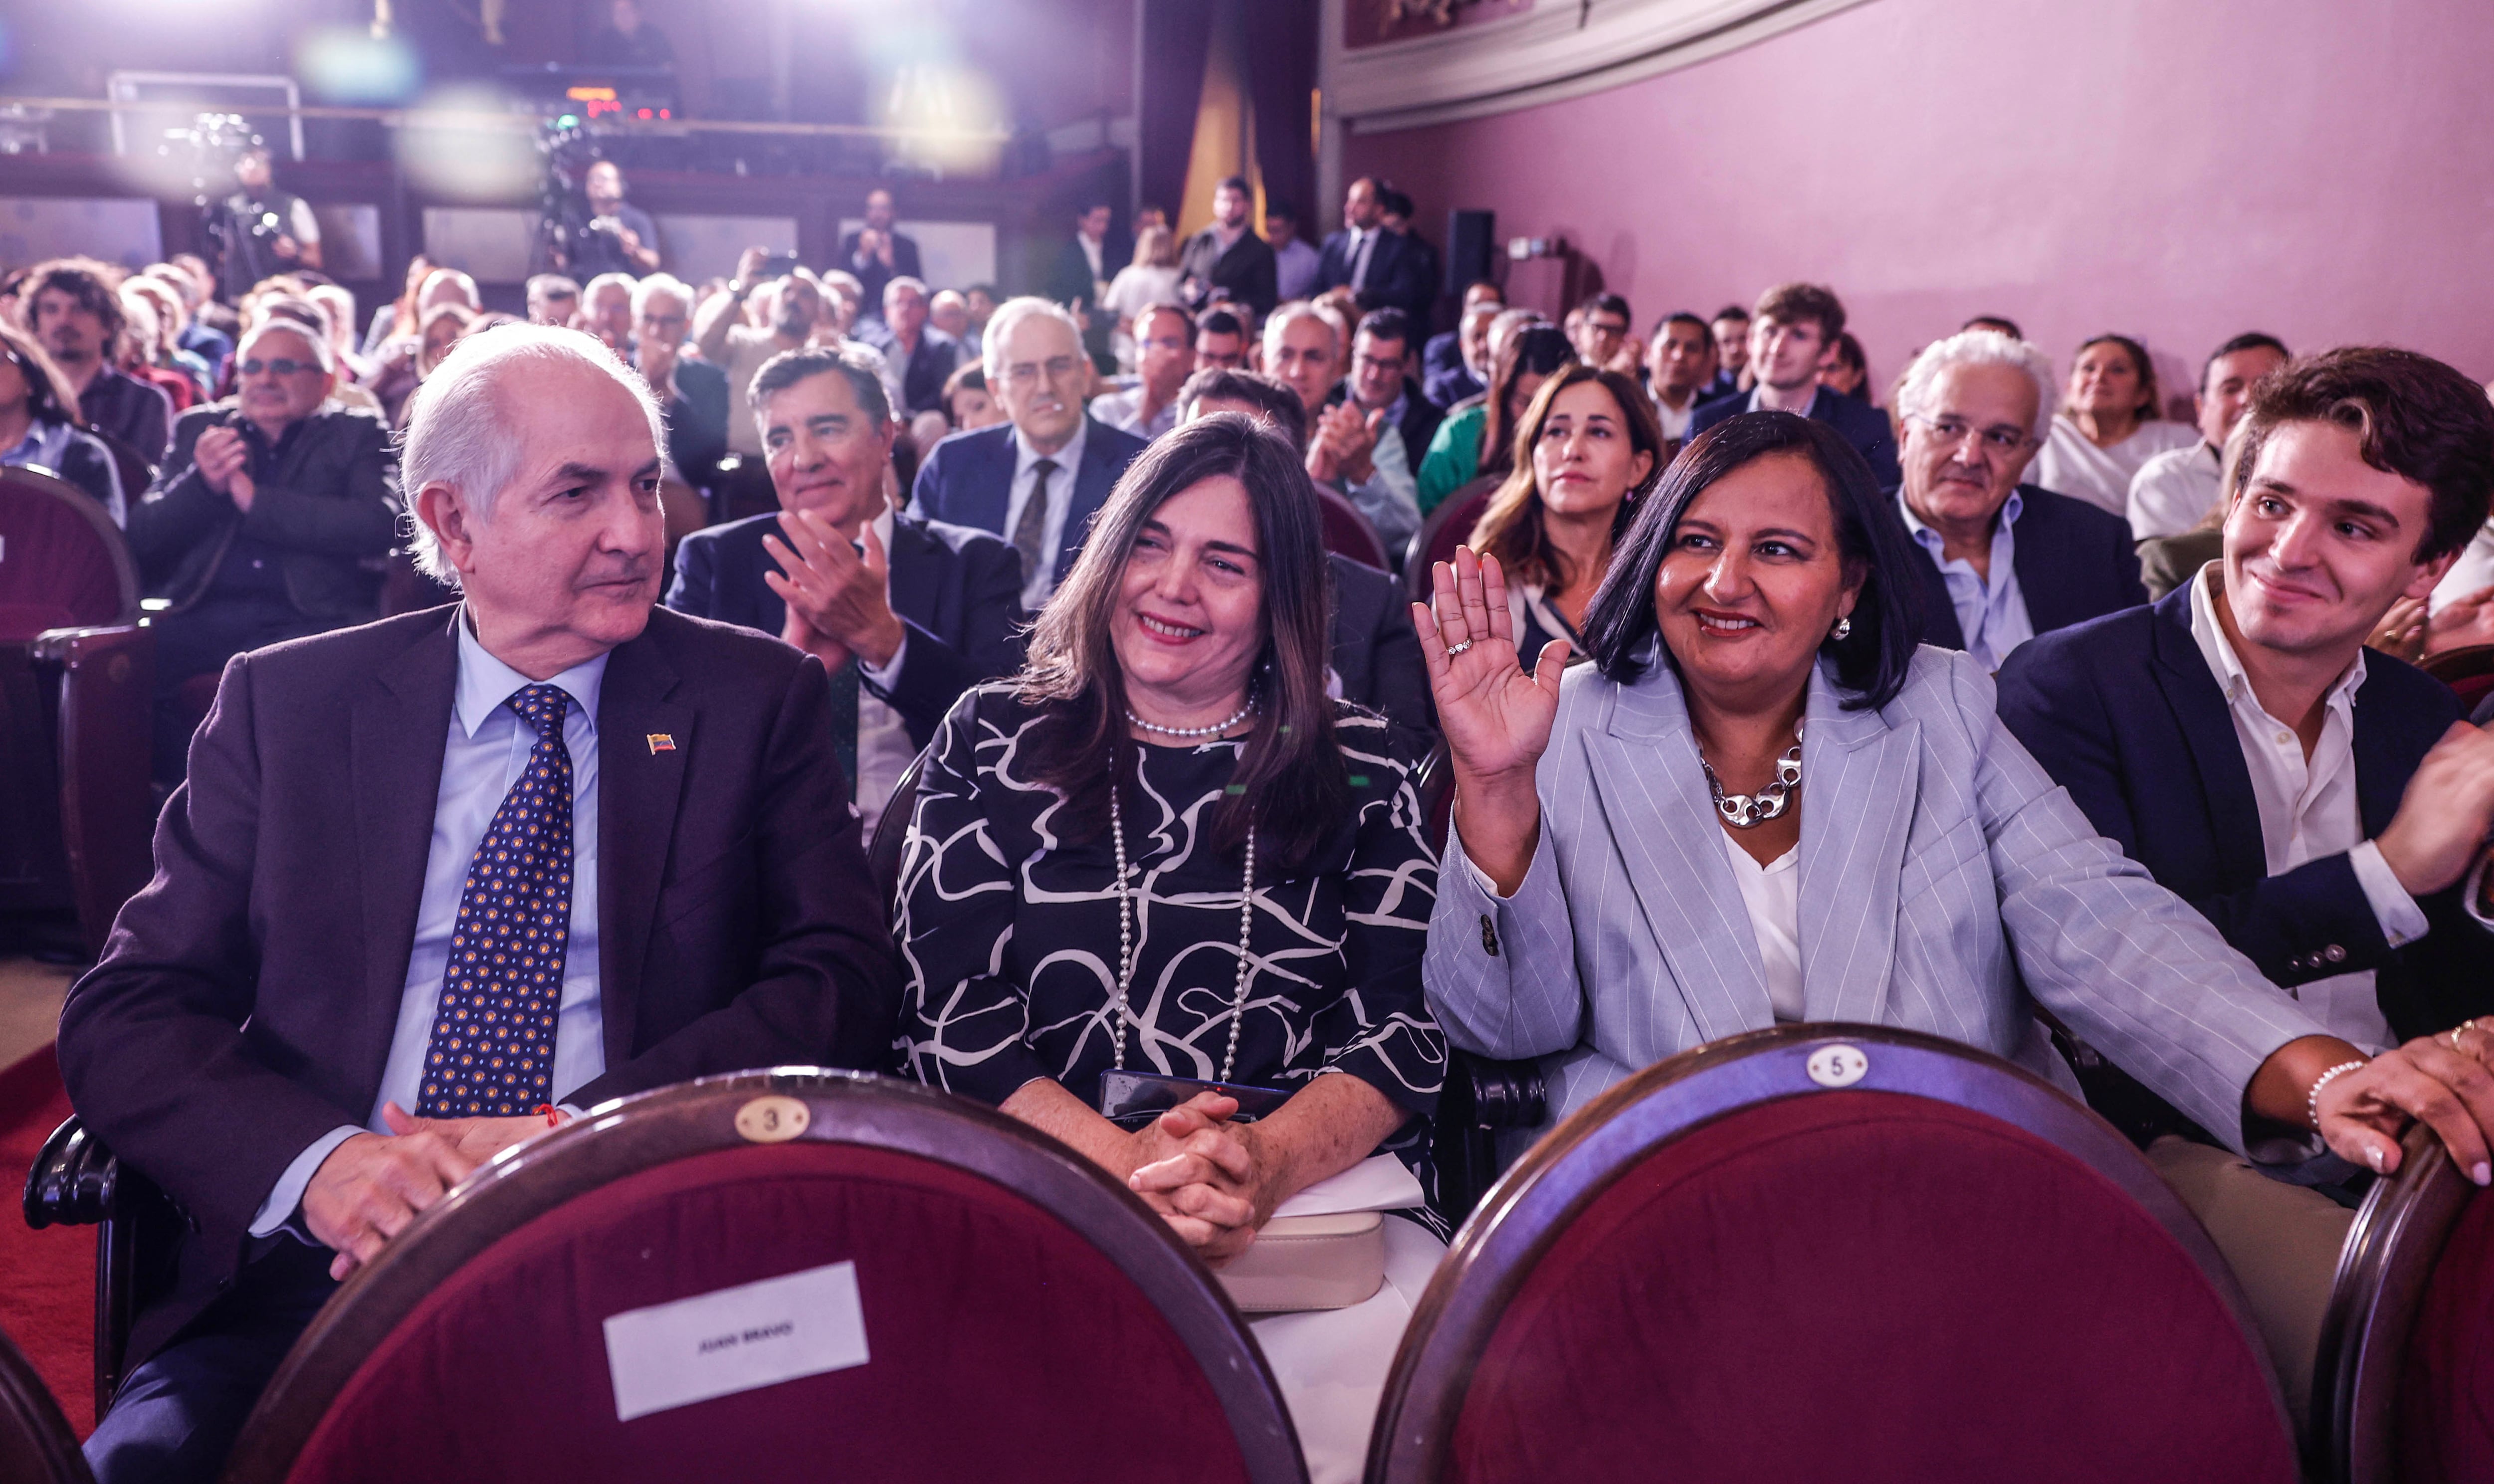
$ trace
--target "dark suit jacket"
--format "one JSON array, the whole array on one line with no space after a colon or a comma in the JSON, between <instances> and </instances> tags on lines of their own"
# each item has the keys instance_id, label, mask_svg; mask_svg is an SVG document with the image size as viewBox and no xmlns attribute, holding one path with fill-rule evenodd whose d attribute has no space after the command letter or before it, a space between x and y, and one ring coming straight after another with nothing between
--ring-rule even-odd
<instances>
[{"instance_id":1,"label":"dark suit jacket","mask_svg":"<svg viewBox=\"0 0 2494 1484\"><path fill-rule=\"evenodd\" d=\"M1487 388L1463 360L1457 332L1450 331L1430 338L1424 350L1422 381L1425 395L1444 411L1466 398L1483 393Z\"/></svg>"},{"instance_id":2,"label":"dark suit jacket","mask_svg":"<svg viewBox=\"0 0 2494 1484\"><path fill-rule=\"evenodd\" d=\"M718 464L727 451L729 392L725 369L687 352L680 354L675 366L673 393L665 396L669 458L687 482L704 486L715 481Z\"/></svg>"},{"instance_id":3,"label":"dark suit jacket","mask_svg":"<svg viewBox=\"0 0 2494 1484\"><path fill-rule=\"evenodd\" d=\"M2038 636L2148 602L2127 522L2088 503L2030 485L2021 485L2022 512L2014 528L2013 566L2033 631ZM1948 649L1962 649L1966 644L1937 561L1908 536L1908 545L1926 559L1914 564L1913 573L1925 622L1921 642ZM1897 490L1886 491L1893 507Z\"/></svg>"},{"instance_id":4,"label":"dark suit jacket","mask_svg":"<svg viewBox=\"0 0 2494 1484\"><path fill-rule=\"evenodd\" d=\"M1822 386L1816 388L1808 415L1834 428L1870 464L1875 483L1884 489L1902 483L1897 442L1884 411ZM1747 411L1749 393L1741 392L1700 403L1693 412L1685 443L1721 421Z\"/></svg>"},{"instance_id":5,"label":"dark suit jacket","mask_svg":"<svg viewBox=\"0 0 2494 1484\"><path fill-rule=\"evenodd\" d=\"M1396 425L1404 446L1408 469L1415 475L1445 414L1439 406L1427 397L1419 383L1407 376L1403 383L1404 413ZM1329 408L1342 404L1350 395L1350 383L1339 380L1328 394L1324 405Z\"/></svg>"},{"instance_id":6,"label":"dark suit jacket","mask_svg":"<svg viewBox=\"0 0 2494 1484\"><path fill-rule=\"evenodd\" d=\"M169 1291L139 1314L131 1344L136 1365L225 1288L246 1256L250 1221L285 1168L322 1134L369 1117L398 1018L427 865L457 669L454 605L241 655L228 662L183 784L158 822L154 880L122 910L101 961L73 986L57 1036L62 1075L79 1114L116 1153L160 1185L194 1220ZM658 609L641 635L611 651L599 701L598 953L606 1072L568 1097L583 1106L707 1075L785 1064L882 1065L898 1008L897 969L829 736L830 689L819 662L775 641ZM660 732L675 740L670 751L644 745Z\"/></svg>"},{"instance_id":7,"label":"dark suit jacket","mask_svg":"<svg viewBox=\"0 0 2494 1484\"><path fill-rule=\"evenodd\" d=\"M289 599L306 617L343 622L369 620L378 612L379 563L398 540L401 504L395 455L387 426L367 409L341 408L316 412L291 431L268 475L255 480L256 497L248 516L237 511L229 499L208 488L192 459L198 439L207 428L240 423L235 404L224 403L192 409L177 421L172 450L154 488L131 507L127 535L150 594L168 598L177 613L201 599L236 535L246 535L277 549Z\"/></svg>"},{"instance_id":8,"label":"dark suit jacket","mask_svg":"<svg viewBox=\"0 0 2494 1484\"><path fill-rule=\"evenodd\" d=\"M862 267L856 262L862 232L853 230L844 234L840 242L838 259L833 266L851 273L859 279L864 290L860 313L861 318L881 321L884 288L896 277L923 278L920 250L913 238L896 231L891 234L893 249L891 266L886 267L878 257Z\"/></svg>"},{"instance_id":9,"label":"dark suit jacket","mask_svg":"<svg viewBox=\"0 0 2494 1484\"><path fill-rule=\"evenodd\" d=\"M904 410L911 414L926 410L943 410L943 386L961 361L961 347L954 338L928 326L923 326L915 349L903 358L897 336L881 327L863 338L896 365L902 386Z\"/></svg>"},{"instance_id":10,"label":"dark suit jacket","mask_svg":"<svg viewBox=\"0 0 2494 1484\"><path fill-rule=\"evenodd\" d=\"M1014 426L1007 423L953 435L939 442L922 465L914 484L912 512L928 519L988 531L1011 539L1005 526L1017 458ZM1075 479L1053 579L1062 584L1094 517L1120 474L1147 445L1143 439L1086 416L1083 453ZM1050 499L1064 498L1058 485Z\"/></svg>"},{"instance_id":11,"label":"dark suit jacket","mask_svg":"<svg viewBox=\"0 0 2494 1484\"><path fill-rule=\"evenodd\" d=\"M1376 712L1414 736L1422 751L1435 740L1437 726L1425 665L1400 584L1389 574L1338 554L1327 554L1332 582L1331 664L1342 684L1344 698Z\"/></svg>"},{"instance_id":12,"label":"dark suit jacket","mask_svg":"<svg viewBox=\"0 0 2494 1484\"><path fill-rule=\"evenodd\" d=\"M166 462L169 432L174 415L170 400L164 391L107 365L100 369L78 400L86 425L103 432L128 445L152 466Z\"/></svg>"},{"instance_id":13,"label":"dark suit jacket","mask_svg":"<svg viewBox=\"0 0 2494 1484\"><path fill-rule=\"evenodd\" d=\"M2190 592L2185 588L2163 600L2038 637L2013 653L1998 676L1998 712L2011 732L2071 794L2094 825L2164 885L2192 903L2272 982L2287 987L2343 972L2374 969L2385 1017L2401 1038L2426 1034L2494 1009L2494 940L2466 916L2457 887L2418 900L2432 925L2425 938L2391 951L2344 853L2318 859L2278 876L2268 876L2257 803L2227 704L2190 631ZM2353 742L2359 812L2367 839L2387 829L2421 758L2461 712L2450 688L2394 658L2368 651L2365 681L2355 698Z\"/></svg>"},{"instance_id":14,"label":"dark suit jacket","mask_svg":"<svg viewBox=\"0 0 2494 1484\"><path fill-rule=\"evenodd\" d=\"M1216 228L1208 227L1187 241L1181 259L1180 290L1190 308L1201 309L1220 298L1247 305L1260 318L1269 314L1278 302L1278 270L1272 248L1250 227L1224 253Z\"/></svg>"},{"instance_id":15,"label":"dark suit jacket","mask_svg":"<svg viewBox=\"0 0 2494 1484\"><path fill-rule=\"evenodd\" d=\"M958 697L974 685L1018 671L1023 656L1019 597L1022 576L1019 552L994 534L902 514L895 519L889 580L891 601L908 633L900 674L888 691L862 677L862 683L900 713L915 744L923 749ZM780 534L776 512L693 531L680 542L667 606L676 611L755 629L776 637L784 625L785 606L762 576L779 568L765 553L763 536Z\"/></svg>"},{"instance_id":16,"label":"dark suit jacket","mask_svg":"<svg viewBox=\"0 0 2494 1484\"><path fill-rule=\"evenodd\" d=\"M1421 240L1405 233L1382 229L1371 252L1367 276L1355 298L1363 310L1391 306L1402 309L1414 317L1415 329L1425 330L1438 287L1431 266L1434 254ZM1356 266L1348 227L1328 234L1320 250L1319 291L1352 284Z\"/></svg>"}]
</instances>

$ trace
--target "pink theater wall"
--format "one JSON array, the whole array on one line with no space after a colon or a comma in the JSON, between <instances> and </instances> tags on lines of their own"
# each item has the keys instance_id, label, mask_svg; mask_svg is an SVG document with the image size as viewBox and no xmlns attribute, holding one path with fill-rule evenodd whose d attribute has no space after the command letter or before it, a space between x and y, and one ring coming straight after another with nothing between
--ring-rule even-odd
<instances>
[{"instance_id":1,"label":"pink theater wall","mask_svg":"<svg viewBox=\"0 0 2494 1484\"><path fill-rule=\"evenodd\" d=\"M1883 392L1912 350L1979 312L2012 315L2061 365L2085 335L2113 329L2147 339L2170 383L2227 336L2266 328L2299 349L2361 341L2402 344L2446 358L2479 379L2494 376L2494 12L2486 0L1875 0L1738 52L1580 99L1474 121L1346 139L1347 175L1383 173L1414 195L1432 236L1451 206L1495 209L1499 237L1563 234L1648 323L1662 311L1747 302L1770 283L1801 277L1838 288Z\"/></svg>"}]
</instances>

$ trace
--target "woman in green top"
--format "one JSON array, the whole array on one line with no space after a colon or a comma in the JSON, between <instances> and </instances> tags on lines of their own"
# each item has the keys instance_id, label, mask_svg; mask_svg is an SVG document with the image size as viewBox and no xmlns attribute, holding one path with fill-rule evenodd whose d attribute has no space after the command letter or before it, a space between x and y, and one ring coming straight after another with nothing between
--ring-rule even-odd
<instances>
[{"instance_id":1,"label":"woman in green top","mask_svg":"<svg viewBox=\"0 0 2494 1484\"><path fill-rule=\"evenodd\" d=\"M1454 492L1482 474L1504 474L1512 465L1511 433L1547 377L1577 360L1562 330L1544 323L1528 326L1508 340L1495 354L1489 392L1476 402L1460 406L1442 422L1417 471L1417 505L1424 516Z\"/></svg>"}]
</instances>

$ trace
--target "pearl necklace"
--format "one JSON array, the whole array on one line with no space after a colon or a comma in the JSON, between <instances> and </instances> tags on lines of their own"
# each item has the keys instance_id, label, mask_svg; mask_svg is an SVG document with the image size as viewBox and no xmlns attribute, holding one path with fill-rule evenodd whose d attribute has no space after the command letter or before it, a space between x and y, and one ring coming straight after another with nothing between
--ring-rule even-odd
<instances>
[{"instance_id":1,"label":"pearl necklace","mask_svg":"<svg viewBox=\"0 0 2494 1484\"><path fill-rule=\"evenodd\" d=\"M1754 795L1725 793L1716 772L1700 751L1700 762L1709 785L1712 802L1724 820L1736 829L1750 830L1784 813L1802 779L1802 736L1806 723L1796 723L1796 743L1778 760L1774 778Z\"/></svg>"},{"instance_id":2,"label":"pearl necklace","mask_svg":"<svg viewBox=\"0 0 2494 1484\"><path fill-rule=\"evenodd\" d=\"M1136 962L1128 859L1124 842L1119 790L1112 778L1110 794L1111 833L1114 842L1119 914L1120 943L1113 1066L1124 1070L1127 1027L1134 1019L1130 1007L1130 989ZM1256 847L1253 811L1248 820L1240 906L1237 970L1227 1049L1217 1081L1231 1082L1254 969L1249 947L1253 921Z\"/></svg>"},{"instance_id":3,"label":"pearl necklace","mask_svg":"<svg viewBox=\"0 0 2494 1484\"><path fill-rule=\"evenodd\" d=\"M1151 722L1140 717L1130 707L1125 710L1125 718L1135 727L1155 734L1177 738L1219 737L1233 728L1253 713L1255 707L1252 695L1239 710L1224 720L1207 726L1191 728L1172 727Z\"/></svg>"}]
</instances>

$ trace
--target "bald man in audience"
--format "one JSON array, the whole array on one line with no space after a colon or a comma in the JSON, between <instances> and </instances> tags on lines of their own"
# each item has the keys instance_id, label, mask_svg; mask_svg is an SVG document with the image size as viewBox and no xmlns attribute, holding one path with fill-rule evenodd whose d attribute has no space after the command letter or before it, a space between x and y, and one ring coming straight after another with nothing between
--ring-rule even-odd
<instances>
[{"instance_id":1,"label":"bald man in audience","mask_svg":"<svg viewBox=\"0 0 2494 1484\"><path fill-rule=\"evenodd\" d=\"M234 659L158 831L156 879L123 910L105 958L72 987L57 1038L62 1077L84 1123L186 1211L165 1290L146 1297L131 1330L132 1375L85 1451L103 1484L213 1480L265 1380L328 1295L478 1165L588 1106L695 1077L773 1065L878 1066L895 1031L897 975L831 738L831 693L820 660L763 635L654 610L663 573L657 408L641 379L581 331L511 324L467 346L416 393L404 455L421 565L463 590L461 602ZM481 910L487 893L522 898L508 918ZM505 924L562 923L542 938Z\"/></svg>"}]
</instances>

